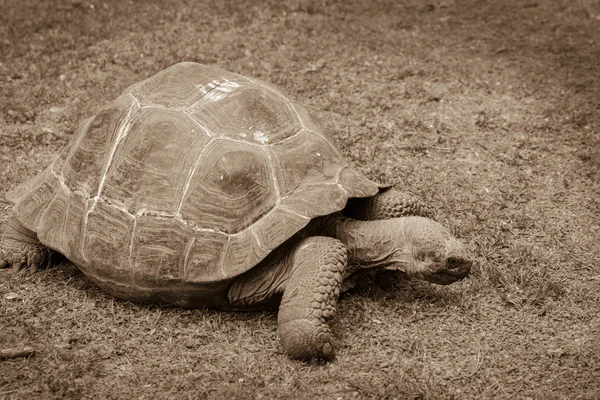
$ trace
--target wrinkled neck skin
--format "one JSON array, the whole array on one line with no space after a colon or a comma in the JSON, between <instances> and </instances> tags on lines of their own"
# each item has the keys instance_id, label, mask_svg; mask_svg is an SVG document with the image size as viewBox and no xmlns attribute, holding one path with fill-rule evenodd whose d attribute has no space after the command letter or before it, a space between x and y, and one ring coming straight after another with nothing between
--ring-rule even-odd
<instances>
[{"instance_id":1,"label":"wrinkled neck skin","mask_svg":"<svg viewBox=\"0 0 600 400\"><path fill-rule=\"evenodd\" d=\"M414 216L372 221L356 220L344 217L340 212L313 220L310 234L324 235L337 238L348 248L349 275L359 268L382 268L401 271L411 276L441 284L448 284L461 279L469 274L471 262L464 245L450 234L442 225L430 219Z\"/></svg>"},{"instance_id":2,"label":"wrinkled neck skin","mask_svg":"<svg viewBox=\"0 0 600 400\"><path fill-rule=\"evenodd\" d=\"M409 243L398 243L398 236L402 236L402 232L405 222L403 218L399 218L387 220L369 221L354 220L344 217L340 212L336 214L319 218L314 220L315 227L322 235L334 237L344 243L348 251L348 261L350 265L359 265L363 268L384 268L397 269L409 274L413 263L413 259Z\"/></svg>"}]
</instances>

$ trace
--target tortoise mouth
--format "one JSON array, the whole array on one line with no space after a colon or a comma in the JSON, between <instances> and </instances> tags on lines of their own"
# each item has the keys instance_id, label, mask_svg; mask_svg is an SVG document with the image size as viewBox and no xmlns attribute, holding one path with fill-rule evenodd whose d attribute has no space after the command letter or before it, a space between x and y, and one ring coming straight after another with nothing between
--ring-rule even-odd
<instances>
[{"instance_id":1,"label":"tortoise mouth","mask_svg":"<svg viewBox=\"0 0 600 400\"><path fill-rule=\"evenodd\" d=\"M426 277L427 280L433 283L444 285L450 284L463 279L469 275L472 267L472 261L461 257L449 257L442 268L432 273Z\"/></svg>"}]
</instances>

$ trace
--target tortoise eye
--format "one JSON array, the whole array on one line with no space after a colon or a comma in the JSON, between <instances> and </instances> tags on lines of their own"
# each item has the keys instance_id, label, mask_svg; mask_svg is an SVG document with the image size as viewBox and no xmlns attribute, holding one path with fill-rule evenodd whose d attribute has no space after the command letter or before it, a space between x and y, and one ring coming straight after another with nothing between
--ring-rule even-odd
<instances>
[{"instance_id":1,"label":"tortoise eye","mask_svg":"<svg viewBox=\"0 0 600 400\"><path fill-rule=\"evenodd\" d=\"M419 261L424 261L439 262L441 261L441 257L437 252L433 251L421 251L423 252L419 252L415 258Z\"/></svg>"}]
</instances>

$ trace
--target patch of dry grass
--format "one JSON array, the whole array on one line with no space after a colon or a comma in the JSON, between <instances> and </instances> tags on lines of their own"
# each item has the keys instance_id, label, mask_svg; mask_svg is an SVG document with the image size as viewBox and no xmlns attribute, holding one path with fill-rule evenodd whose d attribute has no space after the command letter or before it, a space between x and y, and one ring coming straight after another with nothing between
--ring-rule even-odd
<instances>
[{"instance_id":1,"label":"patch of dry grass","mask_svg":"<svg viewBox=\"0 0 600 400\"><path fill-rule=\"evenodd\" d=\"M600 398L600 295L598 290L600 257L600 98L600 7L589 1L522 2L518 1L357 1L215 2L176 0L171 2L79 1L50 2L2 0L0 20L0 183L4 191L41 170L69 141L77 122L132 83L180 60L208 63L276 83L307 104L333 133L347 156L367 175L395 183L420 196L440 210L440 220L468 243L478 261L472 278L447 288L382 276L343 295L334 327L339 343L338 358L330 364L304 363L288 360L279 347L274 313L231 313L143 306L111 299L88 282L71 264L31 276L0 271L0 348L31 344L36 350L34 357L0 362L0 398L361 398L464 399L468 398L593 399Z\"/></svg>"}]
</instances>

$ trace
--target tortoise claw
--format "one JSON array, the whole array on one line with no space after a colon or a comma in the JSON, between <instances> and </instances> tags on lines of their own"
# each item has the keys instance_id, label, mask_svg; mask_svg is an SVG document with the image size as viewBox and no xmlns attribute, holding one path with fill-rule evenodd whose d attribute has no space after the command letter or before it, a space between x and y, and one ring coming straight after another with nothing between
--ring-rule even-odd
<instances>
[{"instance_id":1,"label":"tortoise claw","mask_svg":"<svg viewBox=\"0 0 600 400\"><path fill-rule=\"evenodd\" d=\"M11 271L13 272L17 272L21 270L23 268L23 264L20 262L15 262L13 263L12 264Z\"/></svg>"},{"instance_id":2,"label":"tortoise claw","mask_svg":"<svg viewBox=\"0 0 600 400\"><path fill-rule=\"evenodd\" d=\"M29 271L32 273L35 273L39 271L40 267L40 266L36 264L32 264L30 268L29 267Z\"/></svg>"}]
</instances>

